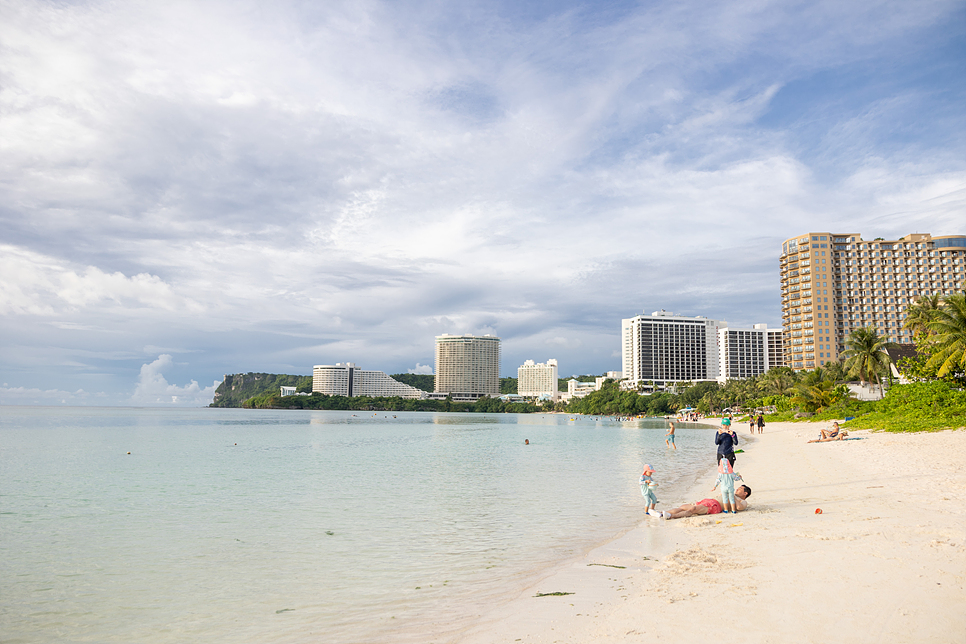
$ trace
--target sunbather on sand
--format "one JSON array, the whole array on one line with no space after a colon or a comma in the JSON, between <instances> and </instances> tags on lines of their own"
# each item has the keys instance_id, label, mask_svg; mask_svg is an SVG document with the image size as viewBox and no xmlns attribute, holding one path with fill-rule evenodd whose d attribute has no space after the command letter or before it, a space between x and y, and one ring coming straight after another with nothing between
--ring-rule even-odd
<instances>
[{"instance_id":1,"label":"sunbather on sand","mask_svg":"<svg viewBox=\"0 0 966 644\"><path fill-rule=\"evenodd\" d=\"M848 436L848 432L839 428L838 422L834 422L832 430L821 430L821 435L819 439L808 441L810 443L821 442L825 442L837 440L842 440Z\"/></svg>"},{"instance_id":2,"label":"sunbather on sand","mask_svg":"<svg viewBox=\"0 0 966 644\"><path fill-rule=\"evenodd\" d=\"M677 519L700 515L714 514L721 513L723 509L720 499L703 499L694 503L685 504L662 513L662 517L666 519ZM747 507L746 499L751 495L751 489L747 485L743 485L735 490L734 494L736 502L735 512L744 511Z\"/></svg>"}]
</instances>

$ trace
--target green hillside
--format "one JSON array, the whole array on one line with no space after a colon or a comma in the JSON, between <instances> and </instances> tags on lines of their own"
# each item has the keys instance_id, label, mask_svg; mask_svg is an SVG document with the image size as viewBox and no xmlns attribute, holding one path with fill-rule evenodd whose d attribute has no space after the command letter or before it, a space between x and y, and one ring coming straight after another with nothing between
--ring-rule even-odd
<instances>
[{"instance_id":1,"label":"green hillside","mask_svg":"<svg viewBox=\"0 0 966 644\"><path fill-rule=\"evenodd\" d=\"M252 397L259 396L269 393L279 394L281 386L296 386L298 392L312 393L312 376L305 376L278 374L256 373L250 372L246 374L238 374L226 375L224 380L217 389L210 407L242 407L244 402Z\"/></svg>"},{"instance_id":2,"label":"green hillside","mask_svg":"<svg viewBox=\"0 0 966 644\"><path fill-rule=\"evenodd\" d=\"M430 375L420 374L401 373L399 374L391 374L390 377L402 383L427 392L433 392L435 385L435 376L431 374Z\"/></svg>"}]
</instances>

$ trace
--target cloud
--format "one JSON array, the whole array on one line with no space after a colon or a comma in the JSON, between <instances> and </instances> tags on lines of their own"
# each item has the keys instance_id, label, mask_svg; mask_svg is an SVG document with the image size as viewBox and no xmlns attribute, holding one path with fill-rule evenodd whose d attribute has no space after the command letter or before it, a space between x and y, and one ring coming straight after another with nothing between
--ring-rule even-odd
<instances>
[{"instance_id":1,"label":"cloud","mask_svg":"<svg viewBox=\"0 0 966 644\"><path fill-rule=\"evenodd\" d=\"M556 337L548 338L544 341L547 345L564 348L579 348L583 343L578 339L573 339L557 336Z\"/></svg>"},{"instance_id":2,"label":"cloud","mask_svg":"<svg viewBox=\"0 0 966 644\"><path fill-rule=\"evenodd\" d=\"M210 387L202 388L193 379L188 385L180 386L169 384L161 372L172 367L174 363L171 354L162 354L153 362L142 365L134 394L130 399L131 403L141 405L200 406L206 406L212 402L215 391L222 381L215 381Z\"/></svg>"},{"instance_id":3,"label":"cloud","mask_svg":"<svg viewBox=\"0 0 966 644\"><path fill-rule=\"evenodd\" d=\"M82 405L90 402L92 395L82 389L72 392L51 389L43 390L38 388L10 387L5 383L0 389L0 405L68 404L75 405Z\"/></svg>"},{"instance_id":4,"label":"cloud","mask_svg":"<svg viewBox=\"0 0 966 644\"><path fill-rule=\"evenodd\" d=\"M420 365L417 361L415 368L411 368L407 370L409 374L432 375L434 373L432 365Z\"/></svg>"},{"instance_id":5,"label":"cloud","mask_svg":"<svg viewBox=\"0 0 966 644\"><path fill-rule=\"evenodd\" d=\"M75 312L82 309L112 307L121 309L146 308L169 311L184 310L199 312L202 308L188 298L177 296L171 287L157 276L146 273L127 276L119 272L107 273L96 267L89 266L79 269L57 259L20 247L8 244L0 244L0 274L17 277L11 280L0 280L0 314L48 316ZM63 327L84 328L76 323L62 322Z\"/></svg>"}]
</instances>

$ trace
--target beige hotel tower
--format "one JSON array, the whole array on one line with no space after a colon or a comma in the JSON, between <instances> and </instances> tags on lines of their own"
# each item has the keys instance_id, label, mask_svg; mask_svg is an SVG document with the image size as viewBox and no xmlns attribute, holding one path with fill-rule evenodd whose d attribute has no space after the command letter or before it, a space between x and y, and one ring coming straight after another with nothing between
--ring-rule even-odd
<instances>
[{"instance_id":1,"label":"beige hotel tower","mask_svg":"<svg viewBox=\"0 0 966 644\"><path fill-rule=\"evenodd\" d=\"M836 360L845 349L845 340L854 328L874 326L880 335L894 342L908 343L913 341L911 333L903 328L908 306L924 295L948 295L958 291L966 277L966 235L933 237L929 234L909 234L897 240L875 239L867 242L857 233L810 232L783 241L780 263L785 364L796 370L811 369Z\"/></svg>"},{"instance_id":2,"label":"beige hotel tower","mask_svg":"<svg viewBox=\"0 0 966 644\"><path fill-rule=\"evenodd\" d=\"M474 400L487 396L498 396L500 392L500 338L489 335L480 336L444 334L436 337L436 369L434 395L437 398L449 395L455 400Z\"/></svg>"}]
</instances>

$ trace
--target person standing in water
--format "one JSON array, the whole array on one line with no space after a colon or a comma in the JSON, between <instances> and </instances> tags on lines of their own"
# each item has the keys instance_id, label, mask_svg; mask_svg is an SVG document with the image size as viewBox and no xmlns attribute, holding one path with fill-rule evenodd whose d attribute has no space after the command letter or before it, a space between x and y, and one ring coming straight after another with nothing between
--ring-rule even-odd
<instances>
[{"instance_id":1,"label":"person standing in water","mask_svg":"<svg viewBox=\"0 0 966 644\"><path fill-rule=\"evenodd\" d=\"M669 421L669 427L666 433L666 446L671 447L676 450L675 439L675 426L673 421Z\"/></svg>"}]
</instances>

